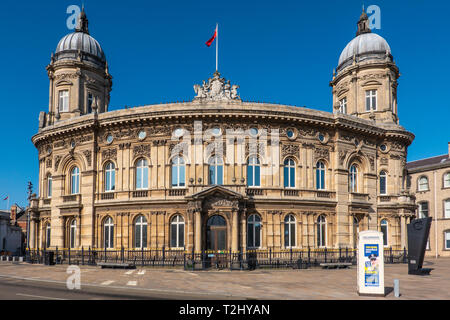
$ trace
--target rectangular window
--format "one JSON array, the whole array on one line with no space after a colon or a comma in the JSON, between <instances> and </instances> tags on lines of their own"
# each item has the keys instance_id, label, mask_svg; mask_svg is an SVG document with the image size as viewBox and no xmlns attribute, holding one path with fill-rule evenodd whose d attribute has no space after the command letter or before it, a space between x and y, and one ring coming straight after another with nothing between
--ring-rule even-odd
<instances>
[{"instance_id":1,"label":"rectangular window","mask_svg":"<svg viewBox=\"0 0 450 320\"><path fill-rule=\"evenodd\" d=\"M92 112L93 96L91 93L88 93L87 106L87 113L91 113Z\"/></svg>"},{"instance_id":2,"label":"rectangular window","mask_svg":"<svg viewBox=\"0 0 450 320\"><path fill-rule=\"evenodd\" d=\"M367 90L366 93L366 111L372 111L370 110L376 111L377 109L377 90Z\"/></svg>"},{"instance_id":3,"label":"rectangular window","mask_svg":"<svg viewBox=\"0 0 450 320\"><path fill-rule=\"evenodd\" d=\"M386 178L387 177L383 176L381 177L380 178L380 193L381 195L385 195L387 193L386 190Z\"/></svg>"},{"instance_id":4,"label":"rectangular window","mask_svg":"<svg viewBox=\"0 0 450 320\"><path fill-rule=\"evenodd\" d=\"M381 229L380 227L382 234L383 232L383 245L386 246L388 245L387 232L387 225L381 225Z\"/></svg>"},{"instance_id":5,"label":"rectangular window","mask_svg":"<svg viewBox=\"0 0 450 320\"><path fill-rule=\"evenodd\" d=\"M428 217L428 202L422 202L424 203L419 203L419 219Z\"/></svg>"},{"instance_id":6,"label":"rectangular window","mask_svg":"<svg viewBox=\"0 0 450 320\"><path fill-rule=\"evenodd\" d=\"M346 97L342 99L341 99L339 103L340 105L340 107L339 112L345 114L347 114L347 99Z\"/></svg>"},{"instance_id":7,"label":"rectangular window","mask_svg":"<svg viewBox=\"0 0 450 320\"><path fill-rule=\"evenodd\" d=\"M450 248L450 232L445 232L445 249L449 250Z\"/></svg>"},{"instance_id":8,"label":"rectangular window","mask_svg":"<svg viewBox=\"0 0 450 320\"><path fill-rule=\"evenodd\" d=\"M52 197L52 178L50 175L48 178L48 182L47 197L50 198Z\"/></svg>"},{"instance_id":9,"label":"rectangular window","mask_svg":"<svg viewBox=\"0 0 450 320\"><path fill-rule=\"evenodd\" d=\"M450 187L450 173L446 173L444 177L444 188Z\"/></svg>"},{"instance_id":10,"label":"rectangular window","mask_svg":"<svg viewBox=\"0 0 450 320\"><path fill-rule=\"evenodd\" d=\"M59 111L62 112L68 112L69 110L69 91L67 90L61 90L63 91L59 91Z\"/></svg>"},{"instance_id":11,"label":"rectangular window","mask_svg":"<svg viewBox=\"0 0 450 320\"><path fill-rule=\"evenodd\" d=\"M135 246L136 248L140 248L142 247L141 238L141 230L140 226L135 228Z\"/></svg>"},{"instance_id":12,"label":"rectangular window","mask_svg":"<svg viewBox=\"0 0 450 320\"><path fill-rule=\"evenodd\" d=\"M444 203L444 218L449 219L450 219L450 200L446 200Z\"/></svg>"}]
</instances>

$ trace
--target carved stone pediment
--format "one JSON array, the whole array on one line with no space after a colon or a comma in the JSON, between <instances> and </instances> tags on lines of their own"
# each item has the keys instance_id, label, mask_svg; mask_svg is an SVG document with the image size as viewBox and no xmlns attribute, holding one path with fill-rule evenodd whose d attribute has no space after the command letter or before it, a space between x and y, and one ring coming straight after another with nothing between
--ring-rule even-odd
<instances>
[{"instance_id":1,"label":"carved stone pediment","mask_svg":"<svg viewBox=\"0 0 450 320\"><path fill-rule=\"evenodd\" d=\"M298 155L300 148L298 145L288 144L284 145L282 145L281 150L282 156L283 158L289 155L291 155L298 156Z\"/></svg>"},{"instance_id":2,"label":"carved stone pediment","mask_svg":"<svg viewBox=\"0 0 450 320\"><path fill-rule=\"evenodd\" d=\"M117 160L117 149L107 149L102 151L102 159L103 161L110 160Z\"/></svg>"},{"instance_id":3,"label":"carved stone pediment","mask_svg":"<svg viewBox=\"0 0 450 320\"><path fill-rule=\"evenodd\" d=\"M229 79L228 82L225 78L221 78L221 74L217 71L213 74L213 78L209 78L207 82L204 80L202 85L194 85L194 90L197 95L194 99L194 101L202 102L205 101L241 101L241 100L238 94L239 85L231 85Z\"/></svg>"},{"instance_id":4,"label":"carved stone pediment","mask_svg":"<svg viewBox=\"0 0 450 320\"><path fill-rule=\"evenodd\" d=\"M150 145L137 145L139 146L134 146L133 151L134 157L139 156L150 156Z\"/></svg>"},{"instance_id":5,"label":"carved stone pediment","mask_svg":"<svg viewBox=\"0 0 450 320\"><path fill-rule=\"evenodd\" d=\"M314 157L316 161L320 159L324 159L328 161L329 163L330 157L330 153L328 149L324 148L316 148L314 151Z\"/></svg>"}]
</instances>

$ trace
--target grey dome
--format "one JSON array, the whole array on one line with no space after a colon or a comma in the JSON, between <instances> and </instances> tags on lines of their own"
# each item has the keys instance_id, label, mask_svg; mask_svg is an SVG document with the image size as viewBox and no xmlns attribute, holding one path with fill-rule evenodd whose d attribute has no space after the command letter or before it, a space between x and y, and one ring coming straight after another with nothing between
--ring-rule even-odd
<instances>
[{"instance_id":1,"label":"grey dome","mask_svg":"<svg viewBox=\"0 0 450 320\"><path fill-rule=\"evenodd\" d=\"M83 60L104 64L106 61L105 55L98 41L88 34L84 32L74 32L63 37L58 44L55 53L55 57L56 61L63 60L76 60L78 57L78 52L81 51Z\"/></svg>"},{"instance_id":2,"label":"grey dome","mask_svg":"<svg viewBox=\"0 0 450 320\"><path fill-rule=\"evenodd\" d=\"M377 34L373 33L362 33L349 42L342 52L339 59L338 66L338 71L341 70L347 66L352 64L354 54L356 57L357 61L360 61L372 59L384 60L387 56L392 59L390 46L385 39Z\"/></svg>"},{"instance_id":3,"label":"grey dome","mask_svg":"<svg viewBox=\"0 0 450 320\"><path fill-rule=\"evenodd\" d=\"M88 25L90 25L83 7L78 17L77 25L74 33L69 34L62 38L58 44L53 60L54 61L81 61L89 63L101 68L106 67L106 57L99 43L90 35Z\"/></svg>"}]
</instances>

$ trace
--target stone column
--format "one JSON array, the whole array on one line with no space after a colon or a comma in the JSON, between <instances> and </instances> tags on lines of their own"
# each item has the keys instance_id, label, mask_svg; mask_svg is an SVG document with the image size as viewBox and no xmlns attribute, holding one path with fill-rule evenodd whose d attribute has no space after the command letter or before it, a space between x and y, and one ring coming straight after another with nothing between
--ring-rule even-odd
<instances>
[{"instance_id":1,"label":"stone column","mask_svg":"<svg viewBox=\"0 0 450 320\"><path fill-rule=\"evenodd\" d=\"M35 249L35 222L34 220L30 218L30 228L29 226L30 234L26 236L30 237L29 238L29 242L30 246L31 249Z\"/></svg>"},{"instance_id":2,"label":"stone column","mask_svg":"<svg viewBox=\"0 0 450 320\"><path fill-rule=\"evenodd\" d=\"M247 236L246 233L247 229L246 224L246 216L243 212L241 215L241 247L242 251L246 251L247 239L246 240Z\"/></svg>"},{"instance_id":3,"label":"stone column","mask_svg":"<svg viewBox=\"0 0 450 320\"><path fill-rule=\"evenodd\" d=\"M239 215L237 210L233 210L232 213L232 243L231 248L233 252L237 252L238 251L239 237L239 222L238 217Z\"/></svg>"},{"instance_id":4,"label":"stone column","mask_svg":"<svg viewBox=\"0 0 450 320\"><path fill-rule=\"evenodd\" d=\"M201 232L201 213L198 211L196 211L195 214L195 250L196 252L200 252L202 248L201 245L201 239L202 241Z\"/></svg>"},{"instance_id":5,"label":"stone column","mask_svg":"<svg viewBox=\"0 0 450 320\"><path fill-rule=\"evenodd\" d=\"M406 229L407 220L406 222L407 217L405 215L401 215L400 218L401 219L400 221L401 239L401 249L406 248L407 246Z\"/></svg>"}]
</instances>

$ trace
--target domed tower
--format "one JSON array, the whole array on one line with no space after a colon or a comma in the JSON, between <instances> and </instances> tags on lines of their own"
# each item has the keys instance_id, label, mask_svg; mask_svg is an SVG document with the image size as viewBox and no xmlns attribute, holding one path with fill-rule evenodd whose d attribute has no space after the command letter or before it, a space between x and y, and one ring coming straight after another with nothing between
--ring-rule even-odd
<instances>
[{"instance_id":1,"label":"domed tower","mask_svg":"<svg viewBox=\"0 0 450 320\"><path fill-rule=\"evenodd\" d=\"M378 122L392 122L398 124L397 109L397 80L400 76L399 71L394 62L390 47L384 38L372 32L369 27L369 19L364 10L357 24L358 28L355 38L345 47L340 56L337 69L333 73L333 80L329 83L333 90L333 106L335 114L339 112Z\"/></svg>"},{"instance_id":2,"label":"domed tower","mask_svg":"<svg viewBox=\"0 0 450 320\"><path fill-rule=\"evenodd\" d=\"M49 107L49 113L46 118L47 126L59 121L94 112L107 112L110 98L110 93L112 85L112 77L109 73L108 66L105 55L99 43L89 34L88 21L86 14L83 8L78 18L77 26L75 32L67 35L61 39L54 54L52 54L51 61L47 68L50 84Z\"/></svg>"}]
</instances>

